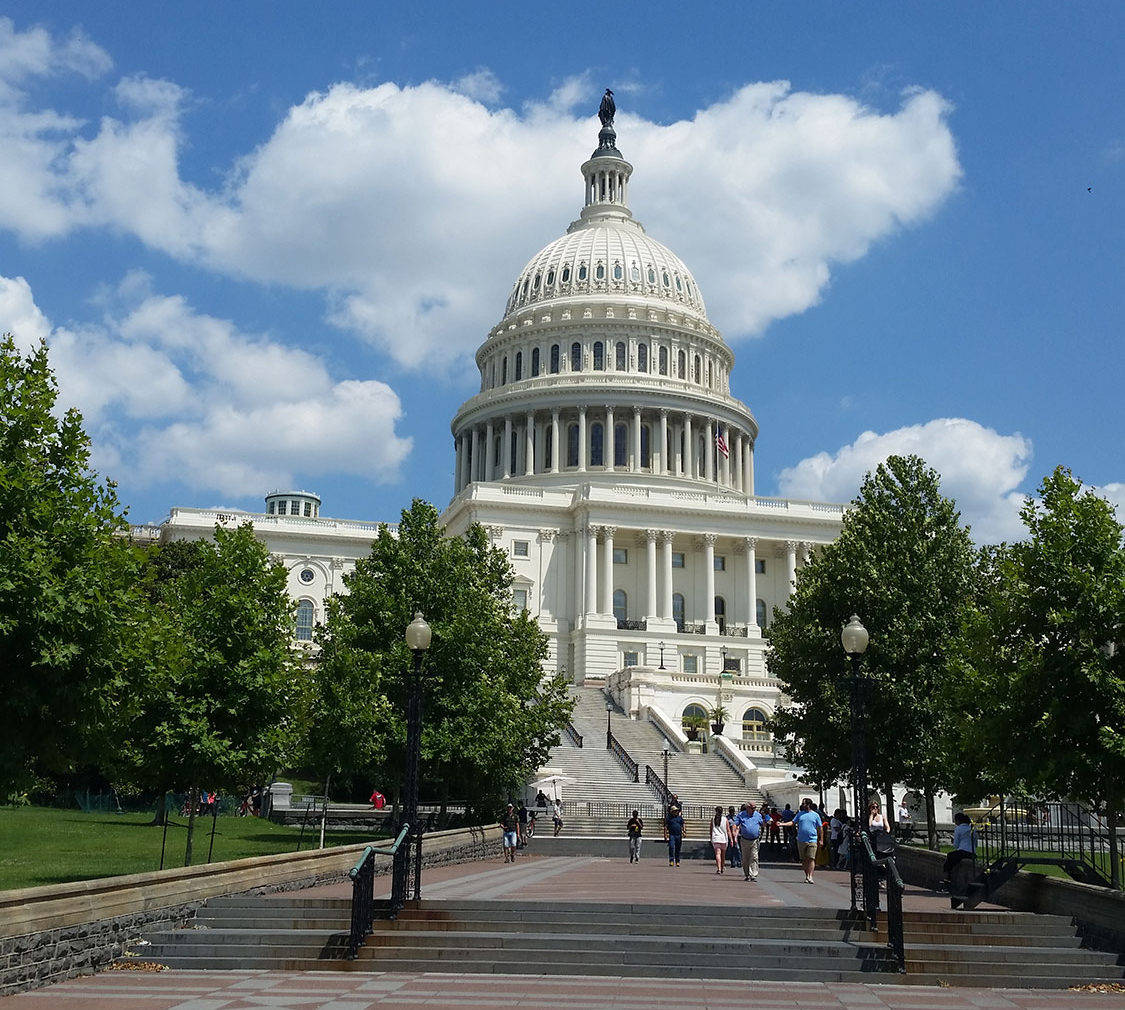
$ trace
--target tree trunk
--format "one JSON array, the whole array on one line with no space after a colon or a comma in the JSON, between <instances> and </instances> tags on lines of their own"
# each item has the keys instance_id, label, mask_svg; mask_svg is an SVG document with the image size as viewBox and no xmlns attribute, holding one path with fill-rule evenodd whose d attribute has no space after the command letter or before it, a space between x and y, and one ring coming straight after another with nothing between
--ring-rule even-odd
<instances>
[{"instance_id":1,"label":"tree trunk","mask_svg":"<svg viewBox=\"0 0 1125 1010\"><path fill-rule=\"evenodd\" d=\"M154 817L151 823L152 826L164 826L167 822L167 799L168 789L161 789L158 804L154 812Z\"/></svg>"},{"instance_id":2,"label":"tree trunk","mask_svg":"<svg viewBox=\"0 0 1125 1010\"><path fill-rule=\"evenodd\" d=\"M192 866L194 828L197 810L199 803L199 786L191 785L188 793L189 801L189 813L186 838L186 845L184 867Z\"/></svg>"},{"instance_id":3,"label":"tree trunk","mask_svg":"<svg viewBox=\"0 0 1125 1010\"><path fill-rule=\"evenodd\" d=\"M933 788L927 783L924 787L925 804L927 823L927 846L932 850L937 850L938 846L937 841L936 815L935 808L935 800Z\"/></svg>"},{"instance_id":4,"label":"tree trunk","mask_svg":"<svg viewBox=\"0 0 1125 1010\"><path fill-rule=\"evenodd\" d=\"M884 798L885 808L884 812L887 824L888 830L893 832L896 821L895 818L895 813L893 787L893 778L887 778L884 784Z\"/></svg>"},{"instance_id":5,"label":"tree trunk","mask_svg":"<svg viewBox=\"0 0 1125 1010\"><path fill-rule=\"evenodd\" d=\"M331 773L329 773L326 778L324 789L324 795L322 805L322 814L320 827L319 848L324 849L326 820L328 801L328 796L331 778Z\"/></svg>"},{"instance_id":6,"label":"tree trunk","mask_svg":"<svg viewBox=\"0 0 1125 1010\"><path fill-rule=\"evenodd\" d=\"M1107 819L1109 831L1109 847L1111 866L1111 884L1113 888L1121 890L1123 886L1120 847L1117 832L1120 819L1119 815L1120 809L1117 801L1110 798L1107 802Z\"/></svg>"}]
</instances>

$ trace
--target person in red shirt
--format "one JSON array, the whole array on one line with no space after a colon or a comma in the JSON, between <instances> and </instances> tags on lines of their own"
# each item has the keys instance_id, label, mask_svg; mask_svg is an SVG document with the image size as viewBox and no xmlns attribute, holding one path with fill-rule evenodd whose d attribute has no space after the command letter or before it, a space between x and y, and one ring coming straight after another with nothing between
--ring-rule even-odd
<instances>
[{"instance_id":1,"label":"person in red shirt","mask_svg":"<svg viewBox=\"0 0 1125 1010\"><path fill-rule=\"evenodd\" d=\"M385 806L386 803L385 796L376 788L371 795L370 799L373 809L378 810L382 810Z\"/></svg>"}]
</instances>

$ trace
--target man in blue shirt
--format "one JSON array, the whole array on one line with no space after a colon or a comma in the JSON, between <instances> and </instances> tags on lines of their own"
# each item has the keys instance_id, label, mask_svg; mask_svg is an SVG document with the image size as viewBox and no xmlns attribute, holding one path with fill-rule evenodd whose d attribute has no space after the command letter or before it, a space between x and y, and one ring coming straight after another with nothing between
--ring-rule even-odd
<instances>
[{"instance_id":1,"label":"man in blue shirt","mask_svg":"<svg viewBox=\"0 0 1125 1010\"><path fill-rule=\"evenodd\" d=\"M820 815L813 809L813 801L807 798L800 803L800 810L789 823L782 822L782 828L792 828L796 830L798 853L804 867L806 883L813 883L813 873L815 869L816 856L822 833L822 823Z\"/></svg>"},{"instance_id":2,"label":"man in blue shirt","mask_svg":"<svg viewBox=\"0 0 1125 1010\"><path fill-rule=\"evenodd\" d=\"M738 833L738 838L744 872L744 881L756 880L759 872L759 845L765 818L757 811L753 803L744 803L733 824Z\"/></svg>"}]
</instances>

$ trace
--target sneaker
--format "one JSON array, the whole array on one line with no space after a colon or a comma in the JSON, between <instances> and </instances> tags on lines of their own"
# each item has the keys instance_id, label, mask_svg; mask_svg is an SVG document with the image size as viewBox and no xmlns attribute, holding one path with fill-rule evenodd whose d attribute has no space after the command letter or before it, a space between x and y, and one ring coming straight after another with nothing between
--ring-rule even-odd
<instances>
[{"instance_id":1,"label":"sneaker","mask_svg":"<svg viewBox=\"0 0 1125 1010\"><path fill-rule=\"evenodd\" d=\"M680 866L680 862L676 860L675 865L678 869Z\"/></svg>"},{"instance_id":2,"label":"sneaker","mask_svg":"<svg viewBox=\"0 0 1125 1010\"><path fill-rule=\"evenodd\" d=\"M673 860L669 860L669 864L667 864L671 867L679 864L675 864Z\"/></svg>"},{"instance_id":3,"label":"sneaker","mask_svg":"<svg viewBox=\"0 0 1125 1010\"><path fill-rule=\"evenodd\" d=\"M806 874L805 881L807 883L812 884L813 882L813 877L810 875Z\"/></svg>"}]
</instances>

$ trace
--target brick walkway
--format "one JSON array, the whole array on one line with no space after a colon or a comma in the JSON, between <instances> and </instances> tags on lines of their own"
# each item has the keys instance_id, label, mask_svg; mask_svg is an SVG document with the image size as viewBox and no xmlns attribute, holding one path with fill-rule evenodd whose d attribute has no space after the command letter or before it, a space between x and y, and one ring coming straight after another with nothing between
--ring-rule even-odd
<instances>
[{"instance_id":1,"label":"brick walkway","mask_svg":"<svg viewBox=\"0 0 1125 1010\"><path fill-rule=\"evenodd\" d=\"M247 971L237 973L172 970L163 972L108 972L5 999L1 1010L239 1010L394 1010L401 1007L458 1008L476 1007L593 1010L789 1010L795 1007L859 1010L1003 1010L1125 1008L1125 994L1099 994L1052 990L972 989L911 986L803 983L712 983L563 976L318 972L302 973ZM849 895L847 874L818 872L814 885L806 885L797 866L767 866L756 884L746 884L737 870L716 877L712 864L692 860L674 870L658 859L631 865L625 859L523 857L514 865L476 863L426 872L423 897L661 903L746 905L750 915L754 907L794 906L845 907ZM949 908L947 898L911 887L906 898L907 908ZM299 892L303 894L349 895L350 887L336 885ZM376 886L384 888L390 883L383 877Z\"/></svg>"}]
</instances>

